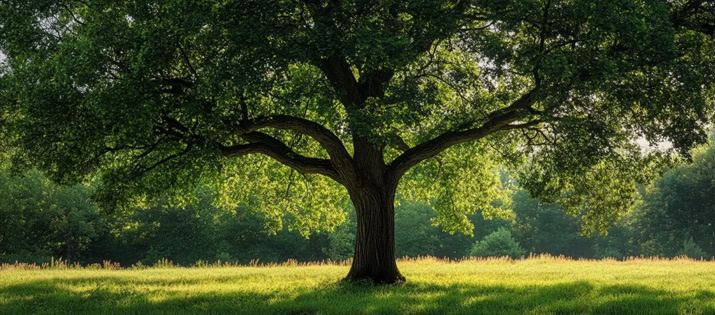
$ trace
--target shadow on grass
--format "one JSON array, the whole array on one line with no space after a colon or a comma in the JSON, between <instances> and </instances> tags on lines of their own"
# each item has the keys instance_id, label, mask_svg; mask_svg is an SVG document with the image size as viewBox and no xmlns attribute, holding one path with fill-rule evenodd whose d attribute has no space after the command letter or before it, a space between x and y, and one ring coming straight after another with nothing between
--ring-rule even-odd
<instances>
[{"instance_id":1,"label":"shadow on grass","mask_svg":"<svg viewBox=\"0 0 715 315\"><path fill-rule=\"evenodd\" d=\"M715 308L711 302L715 292L701 290L683 298L668 291L656 290L643 286L615 285L596 285L583 281L552 285L512 287L493 285L442 285L419 283L380 287L333 284L318 288L299 288L268 293L245 292L240 290L241 283L236 281L236 288L227 293L219 290L208 293L192 289L196 283L180 281L173 283L162 281L158 287L153 283L115 279L82 278L78 279L54 279L11 285L0 289L0 314L353 314L357 313L453 314L522 314L526 313L547 314L644 314L715 313Z\"/></svg>"}]
</instances>

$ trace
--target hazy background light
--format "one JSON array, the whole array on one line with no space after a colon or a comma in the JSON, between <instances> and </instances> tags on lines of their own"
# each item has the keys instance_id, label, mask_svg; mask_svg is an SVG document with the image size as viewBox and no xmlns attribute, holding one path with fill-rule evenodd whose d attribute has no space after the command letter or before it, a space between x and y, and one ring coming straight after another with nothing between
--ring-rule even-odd
<instances>
[{"instance_id":1,"label":"hazy background light","mask_svg":"<svg viewBox=\"0 0 715 315\"><path fill-rule=\"evenodd\" d=\"M655 146L651 145L647 139L646 141L646 139L642 137L635 140L636 143L643 149L647 151L654 151L652 150L661 151L665 151L673 148L672 143L673 142L667 141L662 141L655 144Z\"/></svg>"}]
</instances>

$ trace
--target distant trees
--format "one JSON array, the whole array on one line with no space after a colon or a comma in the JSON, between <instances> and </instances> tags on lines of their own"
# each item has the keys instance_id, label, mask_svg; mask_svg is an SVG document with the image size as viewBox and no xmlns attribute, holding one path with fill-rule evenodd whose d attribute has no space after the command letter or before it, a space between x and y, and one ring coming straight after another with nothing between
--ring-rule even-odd
<instances>
[{"instance_id":1,"label":"distant trees","mask_svg":"<svg viewBox=\"0 0 715 315\"><path fill-rule=\"evenodd\" d=\"M685 256L697 259L713 257L703 250L695 241L691 236L690 238L685 240L682 244L683 244L682 248L678 251L678 256Z\"/></svg>"},{"instance_id":2,"label":"distant trees","mask_svg":"<svg viewBox=\"0 0 715 315\"><path fill-rule=\"evenodd\" d=\"M247 263L254 259L266 262L274 262L295 259L306 261L322 260L329 258L346 259L352 251L352 240L355 234L337 233L329 235L324 233L314 234L308 240L297 231L279 230L274 236L266 232L265 225L270 222L259 210L243 207L232 212L213 207L211 193L201 190L197 192L199 202L183 208L170 207L163 205L135 209L131 212L106 216L89 198L92 189L81 186L62 187L51 182L38 172L33 171L24 176L16 177L0 172L0 262L49 262L52 257L80 263L97 263L107 259L127 266L135 263L152 264L163 257L184 266L201 261L231 261Z\"/></svg>"},{"instance_id":3,"label":"distant trees","mask_svg":"<svg viewBox=\"0 0 715 315\"><path fill-rule=\"evenodd\" d=\"M440 227L433 225L434 210L427 204L420 202L405 200L398 197L399 203L395 210L395 224L397 228L395 235L397 257L410 256L462 257L467 255L474 241L473 237L461 234L451 234L444 232ZM473 215L470 219L476 222L482 215ZM477 224L477 230L482 230Z\"/></svg>"},{"instance_id":4,"label":"distant trees","mask_svg":"<svg viewBox=\"0 0 715 315\"><path fill-rule=\"evenodd\" d=\"M28 172L25 176L12 176L0 169L0 261L48 262L53 257L83 263L100 262L105 259L128 265L136 263L151 264L164 257L184 266L199 261L274 262L292 259L311 261L327 259L340 260L351 258L355 237L355 213L347 215L344 223L332 233L314 233L307 239L298 230L276 229L274 235L266 231L266 226L274 223L265 212L250 204L228 211L213 206L214 192L204 187L195 190L197 202L182 208L161 204L108 216L103 214L89 198L92 188L81 186L62 187L51 182L37 171ZM468 256L504 256L517 257L531 253L593 258L650 255L668 256L685 255L695 258L715 256L714 242L715 208L715 146L712 142L693 151L693 161L674 167L652 185L641 189L644 201L608 231L608 235L582 236L580 219L566 213L558 206L541 204L525 191L516 189L505 206L512 211L511 215L486 220L478 211L468 219L475 225L474 236L447 233L433 224L434 210L425 203L398 198L399 203L395 210L397 256L429 256L456 258Z\"/></svg>"},{"instance_id":5,"label":"distant trees","mask_svg":"<svg viewBox=\"0 0 715 315\"><path fill-rule=\"evenodd\" d=\"M553 205L542 205L536 199L530 198L528 192L521 190L514 192L512 202L512 209L515 213L514 223L511 227L515 236L526 250L537 254L544 253L577 257L587 257L593 255L593 239L582 237L580 224L578 219L565 213L560 207Z\"/></svg>"},{"instance_id":6,"label":"distant trees","mask_svg":"<svg viewBox=\"0 0 715 315\"><path fill-rule=\"evenodd\" d=\"M713 141L715 137L711 137L710 144L695 148L692 153L693 159L692 163L685 164L678 166L666 173L649 188L645 194L643 206L637 210L634 231L638 232L637 237L643 247L642 251L648 255L676 255L686 248L692 248L696 245L701 248L709 256L715 256L715 145ZM692 237L695 244L684 244L684 241Z\"/></svg>"},{"instance_id":7,"label":"distant trees","mask_svg":"<svg viewBox=\"0 0 715 315\"><path fill-rule=\"evenodd\" d=\"M23 177L16 178L0 175L0 259L7 261L49 261L51 256L61 256L70 261L81 260L88 254L90 242L103 232L104 220L97 211L96 206L88 201L89 191L79 186L60 188L38 172L34 171Z\"/></svg>"}]
</instances>

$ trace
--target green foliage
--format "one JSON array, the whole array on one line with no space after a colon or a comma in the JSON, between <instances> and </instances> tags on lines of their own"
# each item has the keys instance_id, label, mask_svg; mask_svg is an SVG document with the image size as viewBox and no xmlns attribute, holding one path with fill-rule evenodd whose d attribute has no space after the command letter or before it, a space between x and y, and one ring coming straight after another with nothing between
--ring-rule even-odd
<instances>
[{"instance_id":1,"label":"green foliage","mask_svg":"<svg viewBox=\"0 0 715 315\"><path fill-rule=\"evenodd\" d=\"M464 146L456 146L440 154L436 159L423 163L415 168L401 183L401 191L407 191L411 199L419 200L432 206L438 215L431 219L433 224L441 226L443 230L451 234L458 232L468 235L473 235L474 226L469 217L480 211L484 218L489 219L494 217L507 218L512 214L505 206L509 197L508 190L504 189L501 184L497 165L493 159L497 153L487 147L486 143L476 145Z\"/></svg>"},{"instance_id":2,"label":"green foliage","mask_svg":"<svg viewBox=\"0 0 715 315\"><path fill-rule=\"evenodd\" d=\"M165 258L182 265L190 264L202 259L217 260L216 255L220 252L217 226L215 222L217 213L211 208L190 206L182 209L159 207L137 210L131 219L136 227L124 230L122 236L132 243L147 246L145 257L141 260L143 264L149 265Z\"/></svg>"},{"instance_id":3,"label":"green foliage","mask_svg":"<svg viewBox=\"0 0 715 315\"><path fill-rule=\"evenodd\" d=\"M639 157L635 145L631 148L636 151L603 158L591 166L585 168L562 165L557 165L562 163L567 164L573 162L574 156L565 157L560 154L570 154L567 147L563 153L553 153L557 156L551 156L545 153L538 159L542 166L525 169L520 175L521 182L536 198L559 205L568 213L581 219L583 233L588 235L596 233L607 234L607 229L620 219L626 213L638 204L639 198L637 187L638 183L646 183L655 178L660 170L667 165L668 161L662 159L658 153L646 158Z\"/></svg>"},{"instance_id":4,"label":"green foliage","mask_svg":"<svg viewBox=\"0 0 715 315\"><path fill-rule=\"evenodd\" d=\"M683 246L681 250L677 254L686 256L695 259L709 258L707 253L701 248L697 244L692 237L683 242Z\"/></svg>"},{"instance_id":5,"label":"green foliage","mask_svg":"<svg viewBox=\"0 0 715 315\"><path fill-rule=\"evenodd\" d=\"M313 261L328 259L335 261L351 258L355 235L355 214L349 208L341 211L349 212L344 223L336 227L334 232L313 233L308 240L299 231L283 228L270 232L265 229L273 220L257 207L242 206L230 211L215 207L211 189L202 188L195 191L198 202L183 208L170 207L166 204L145 208L135 208L132 212L108 216L101 214L95 205L88 200L91 190L80 186L65 188L54 185L38 172L32 172L23 177L0 176L0 221L4 227L0 232L0 262L49 262L52 257L70 258L73 262L94 263L110 260L128 266L140 261L145 265L152 265L163 258L181 265L215 261L248 263L253 260L264 262L281 262L290 259ZM455 258L469 256L476 239L490 251L488 240L496 235L513 235L504 238L518 243L517 252L523 253L518 246L526 252L587 258L624 257L644 255L710 257L703 244L708 244L709 239L684 238L683 234L700 230L709 223L691 222L688 227L678 227L674 221L665 221L655 209L651 199L610 229L608 236L582 236L579 220L554 205L541 205L524 190L515 191L508 205L513 215L506 219L499 218L485 219L483 214L476 213L468 218L474 226L474 237L459 233L452 235L431 223L434 213L431 206L420 202L398 198L399 203L395 210L395 240L397 257L429 256ZM688 218L679 218L685 225Z\"/></svg>"},{"instance_id":6,"label":"green foliage","mask_svg":"<svg viewBox=\"0 0 715 315\"><path fill-rule=\"evenodd\" d=\"M335 231L327 235L328 241L328 247L323 249L323 252L333 261L341 261L346 260L352 257L355 241L355 233L356 227L355 223L356 219L353 213L342 225L337 227Z\"/></svg>"},{"instance_id":7,"label":"green foliage","mask_svg":"<svg viewBox=\"0 0 715 315\"><path fill-rule=\"evenodd\" d=\"M641 136L653 144L668 139L681 154L706 139L705 127L713 121L715 67L711 3L649 0L600 1L485 1L267 1L259 0L197 1L36 1L10 0L0 3L0 51L8 57L0 66L0 133L18 168L37 166L58 182L77 183L100 177L94 198L106 209L148 208L163 203L182 208L197 201L191 194L197 186L205 185L217 191L216 205L226 209L260 204L269 231L278 231L284 222L303 235L335 229L345 218L347 179L339 183L313 174L339 167L342 176L361 163L339 163L332 148L341 147L355 160L381 155L366 173L391 165L400 156L412 156L409 167L427 159L402 182L401 193L432 204L437 212L434 222L449 232L471 233L473 227L467 218L480 210L488 217L510 215L491 203L501 195L496 165L524 166L520 180L534 197L561 205L567 211L582 218L585 233L604 232L636 203L636 183L646 183L669 157L643 154L632 143ZM270 125L249 130L257 120L283 114L316 123L331 141L316 138L314 129ZM324 162L316 170L299 161L304 156ZM299 174L264 156L242 156L259 152L298 170ZM396 149L402 143L420 153L413 156ZM355 150L364 138L369 140L363 151ZM235 160L227 148L242 149Z\"/></svg>"},{"instance_id":8,"label":"green foliage","mask_svg":"<svg viewBox=\"0 0 715 315\"><path fill-rule=\"evenodd\" d=\"M398 197L399 204L395 209L395 235L396 257L402 257L407 256L411 257L426 256L460 258L467 256L473 241L473 237L468 235L447 233L433 223L434 211L430 206L421 202L405 200ZM473 215L468 219L477 226L475 230L478 236L482 231L484 219L479 220L482 215Z\"/></svg>"},{"instance_id":9,"label":"green foliage","mask_svg":"<svg viewBox=\"0 0 715 315\"><path fill-rule=\"evenodd\" d=\"M315 234L309 241L297 231L280 230L272 235L267 233L264 228L270 221L262 212L243 207L232 213L212 206L213 198L210 190L200 189L195 192L198 202L183 208L170 207L165 204L142 209L138 207L131 212L110 216L103 215L89 198L91 190L83 186L61 187L52 183L38 172L34 171L22 177L0 176L0 222L3 227L0 231L0 262L14 261L43 263L59 257L72 262L95 263L110 260L126 266L140 261L145 265L151 265L162 259L167 259L181 265L188 265L200 260L212 262L217 260L247 263L253 260L276 262L292 259L303 261L313 261L334 257L338 259L348 258L345 246L355 236L348 226L341 229L342 235Z\"/></svg>"},{"instance_id":10,"label":"green foliage","mask_svg":"<svg viewBox=\"0 0 715 315\"><path fill-rule=\"evenodd\" d=\"M715 202L712 197L715 193L715 146L712 141L708 144L694 149L692 153L693 159L692 163L682 164L676 166L667 172L650 187L648 187L643 205L637 209L634 231L638 231L637 239L647 247L642 251L652 255L676 255L687 237L692 237L708 256L715 256Z\"/></svg>"},{"instance_id":11,"label":"green foliage","mask_svg":"<svg viewBox=\"0 0 715 315\"><path fill-rule=\"evenodd\" d=\"M500 229L484 237L484 239L475 243L470 253L473 257L501 257L508 256L512 258L518 258L523 256L526 252L513 237L510 231L505 228L500 228Z\"/></svg>"},{"instance_id":12,"label":"green foliage","mask_svg":"<svg viewBox=\"0 0 715 315\"><path fill-rule=\"evenodd\" d=\"M255 211L260 211L266 219L266 230L273 233L283 228L283 224L287 221L289 229L298 231L305 236L309 236L311 232L332 231L344 222L346 213L344 210L349 201L342 187L330 179L320 176L302 174L265 157L247 157L249 161L235 162L226 162L216 180L205 182L207 186L215 188L218 196L215 205L221 209L231 210L243 205L249 207Z\"/></svg>"},{"instance_id":13,"label":"green foliage","mask_svg":"<svg viewBox=\"0 0 715 315\"><path fill-rule=\"evenodd\" d=\"M56 186L38 172L34 171L22 177L0 176L0 223L3 227L0 231L0 260L4 261L49 262L52 257L62 256L71 261L81 260L90 252L89 244L94 241L106 226L95 205L88 201L89 191L78 186L64 188Z\"/></svg>"},{"instance_id":14,"label":"green foliage","mask_svg":"<svg viewBox=\"0 0 715 315\"><path fill-rule=\"evenodd\" d=\"M618 223L610 229L607 236L596 236L592 237L593 241L593 253L592 257L597 258L607 258L624 259L628 257L645 256L640 245L635 237L636 233L632 224L633 219L632 215L627 215L624 220Z\"/></svg>"},{"instance_id":15,"label":"green foliage","mask_svg":"<svg viewBox=\"0 0 715 315\"><path fill-rule=\"evenodd\" d=\"M553 255L564 255L570 257L591 257L593 248L593 240L582 236L579 220L573 216L565 213L563 209L555 205L541 205L538 200L530 198L528 192L521 190L514 194L512 205L515 213L515 220L511 228L520 245L529 252L536 254L547 253Z\"/></svg>"},{"instance_id":16,"label":"green foliage","mask_svg":"<svg viewBox=\"0 0 715 315\"><path fill-rule=\"evenodd\" d=\"M430 225L430 221L434 213L431 207L419 203L400 200L400 204L395 208L395 238L396 256L399 257L409 256L414 257L422 255L433 255L435 248L439 246L439 240L436 232L440 231L436 228Z\"/></svg>"}]
</instances>

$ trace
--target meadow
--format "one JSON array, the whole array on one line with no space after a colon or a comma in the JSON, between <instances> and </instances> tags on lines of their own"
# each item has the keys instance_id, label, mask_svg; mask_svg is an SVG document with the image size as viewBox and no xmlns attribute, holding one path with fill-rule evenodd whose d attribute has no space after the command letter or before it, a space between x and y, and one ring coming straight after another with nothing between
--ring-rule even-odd
<instances>
[{"instance_id":1,"label":"meadow","mask_svg":"<svg viewBox=\"0 0 715 315\"><path fill-rule=\"evenodd\" d=\"M446 261L430 258L399 260L398 265L408 281L400 285L384 286L346 284L339 281L349 270L345 263L300 264L292 263L256 266L213 265L187 268L172 266L165 263L160 266L119 269L112 265L88 267L42 267L22 265L3 265L0 271L0 314L323 314L611 314L715 314L715 261L697 261L683 258L673 259L579 260L543 256L517 260L497 259Z\"/></svg>"}]
</instances>

